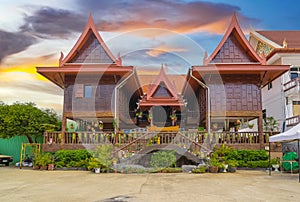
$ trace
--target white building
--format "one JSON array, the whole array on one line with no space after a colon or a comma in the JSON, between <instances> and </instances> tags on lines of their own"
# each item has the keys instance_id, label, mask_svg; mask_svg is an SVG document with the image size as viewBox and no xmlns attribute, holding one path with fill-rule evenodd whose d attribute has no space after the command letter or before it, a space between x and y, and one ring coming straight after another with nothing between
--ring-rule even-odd
<instances>
[{"instance_id":1,"label":"white building","mask_svg":"<svg viewBox=\"0 0 300 202\"><path fill-rule=\"evenodd\" d=\"M273 81L267 86L262 89L262 106L266 117L272 116L279 121L281 130L283 130L292 126L300 122L300 90L299 86L300 66L300 31L257 31L251 30L249 40L252 46L261 57L266 59L266 65L290 65L290 71L287 72L280 77Z\"/></svg>"}]
</instances>

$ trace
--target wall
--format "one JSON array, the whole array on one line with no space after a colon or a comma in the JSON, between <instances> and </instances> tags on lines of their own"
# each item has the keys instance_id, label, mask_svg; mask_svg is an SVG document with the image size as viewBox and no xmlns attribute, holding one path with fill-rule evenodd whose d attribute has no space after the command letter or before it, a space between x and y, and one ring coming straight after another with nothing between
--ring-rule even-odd
<instances>
[{"instance_id":1,"label":"wall","mask_svg":"<svg viewBox=\"0 0 300 202\"><path fill-rule=\"evenodd\" d=\"M27 137L25 136L18 136L8 139L0 139L0 154L6 155L13 156L13 163L19 162L20 160L20 155L22 143L28 143ZM43 137L39 137L37 141L39 143L43 143ZM30 154L30 152L27 153Z\"/></svg>"},{"instance_id":2,"label":"wall","mask_svg":"<svg viewBox=\"0 0 300 202\"><path fill-rule=\"evenodd\" d=\"M282 125L284 120L285 120L285 113L284 109L285 103L284 95L282 91L281 78L278 78L272 82L272 88L268 90L268 86L265 86L262 90L262 109L266 109L266 113L267 117L274 117L274 119L278 121L280 125L280 129L282 129Z\"/></svg>"},{"instance_id":3,"label":"wall","mask_svg":"<svg viewBox=\"0 0 300 202\"><path fill-rule=\"evenodd\" d=\"M116 79L113 75L94 75L96 76L90 75L81 75L76 77L74 76L66 76L66 88L64 94L65 97L64 102L64 108L65 112L70 112L74 111L78 112L87 111L91 112L98 111L103 112L112 111L112 97L113 93L116 83L119 80L118 75ZM92 85L93 89L92 98L85 98L84 96L80 96L76 95L76 84L74 88L74 83L77 84L82 85L81 90L84 85Z\"/></svg>"},{"instance_id":4,"label":"wall","mask_svg":"<svg viewBox=\"0 0 300 202\"><path fill-rule=\"evenodd\" d=\"M214 111L256 111L261 110L261 92L258 86L259 80L259 75L221 75L223 83L220 83L216 78L214 83L214 74L210 79L213 80L209 84L211 96L211 110Z\"/></svg>"}]
</instances>

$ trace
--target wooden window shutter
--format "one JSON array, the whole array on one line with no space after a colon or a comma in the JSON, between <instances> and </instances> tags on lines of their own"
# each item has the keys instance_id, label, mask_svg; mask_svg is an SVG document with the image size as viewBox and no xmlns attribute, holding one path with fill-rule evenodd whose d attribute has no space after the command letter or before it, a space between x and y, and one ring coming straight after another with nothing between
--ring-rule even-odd
<instances>
[{"instance_id":1,"label":"wooden window shutter","mask_svg":"<svg viewBox=\"0 0 300 202\"><path fill-rule=\"evenodd\" d=\"M76 98L83 98L84 94L84 85L82 84L76 84L74 85L75 91L75 95L74 93L75 97Z\"/></svg>"}]
</instances>

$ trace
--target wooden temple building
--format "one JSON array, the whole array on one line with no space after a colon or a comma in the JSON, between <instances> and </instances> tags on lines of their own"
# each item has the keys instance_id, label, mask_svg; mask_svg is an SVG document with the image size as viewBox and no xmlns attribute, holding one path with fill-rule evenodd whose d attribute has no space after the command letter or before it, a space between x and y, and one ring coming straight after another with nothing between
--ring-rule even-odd
<instances>
[{"instance_id":1,"label":"wooden temple building","mask_svg":"<svg viewBox=\"0 0 300 202\"><path fill-rule=\"evenodd\" d=\"M238 23L236 16L234 15L228 28L218 46L209 57L206 55L201 66L192 66L185 77L183 89L179 92L175 83L170 80L163 67L154 80L146 86L141 86L138 75L133 66L122 66L122 59L113 55L97 31L91 15L82 34L67 56L61 55L58 67L37 67L37 72L44 76L64 90L64 98L62 131L54 133L47 133L45 137L45 143L49 143L46 149L51 150L51 144L64 145L64 148L77 148L81 144L109 143L122 145L126 149L135 145L135 150L147 138L160 137L159 144L168 144L175 141L176 135L180 134L180 142L184 144L188 142L199 149L204 142L208 134L214 134L210 140L216 144L225 143L239 145L244 148L246 143L261 149L267 141L263 128L261 94L261 88L287 71L290 67L281 65L266 65L266 60L255 52L247 40ZM253 121L257 128L248 132L240 132L238 126L244 126ZM71 132L67 125L67 118L77 122L77 130ZM63 148L59 146L54 149Z\"/></svg>"}]
</instances>

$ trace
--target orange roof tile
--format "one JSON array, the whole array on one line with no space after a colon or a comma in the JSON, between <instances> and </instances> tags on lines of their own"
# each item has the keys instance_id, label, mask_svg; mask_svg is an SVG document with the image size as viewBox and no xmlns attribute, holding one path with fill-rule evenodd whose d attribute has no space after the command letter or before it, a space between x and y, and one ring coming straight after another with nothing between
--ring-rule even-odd
<instances>
[{"instance_id":1,"label":"orange roof tile","mask_svg":"<svg viewBox=\"0 0 300 202\"><path fill-rule=\"evenodd\" d=\"M293 30L283 31L279 30L273 31L268 31L263 30L259 31L255 31L258 33L269 39L274 42L281 46L283 45L284 38L286 40L288 49L289 48L300 48L300 31Z\"/></svg>"}]
</instances>

